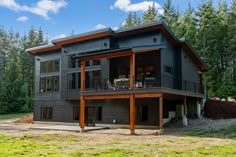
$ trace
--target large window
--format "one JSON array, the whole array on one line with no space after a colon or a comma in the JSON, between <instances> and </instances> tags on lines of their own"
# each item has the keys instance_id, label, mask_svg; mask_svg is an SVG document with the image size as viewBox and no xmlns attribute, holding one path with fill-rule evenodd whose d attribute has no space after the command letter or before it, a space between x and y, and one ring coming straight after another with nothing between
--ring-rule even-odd
<instances>
[{"instance_id":1,"label":"large window","mask_svg":"<svg viewBox=\"0 0 236 157\"><path fill-rule=\"evenodd\" d=\"M42 120L52 120L53 110L53 108L51 107L41 107L40 118Z\"/></svg>"},{"instance_id":2,"label":"large window","mask_svg":"<svg viewBox=\"0 0 236 157\"><path fill-rule=\"evenodd\" d=\"M87 71L85 75L86 75L85 87L88 88L99 88L101 85L100 74L100 70L95 70L97 71ZM75 72L77 73L68 73L68 89L79 89L80 87L81 82L80 79L81 79L80 72Z\"/></svg>"},{"instance_id":3,"label":"large window","mask_svg":"<svg viewBox=\"0 0 236 157\"><path fill-rule=\"evenodd\" d=\"M48 61L42 62L40 64L40 73L42 74L46 73L59 72L60 68L60 64L59 60L52 60Z\"/></svg>"},{"instance_id":4,"label":"large window","mask_svg":"<svg viewBox=\"0 0 236 157\"><path fill-rule=\"evenodd\" d=\"M59 91L59 76L50 76L48 77L41 77L40 80L40 90L41 94L43 92L48 92Z\"/></svg>"}]
</instances>

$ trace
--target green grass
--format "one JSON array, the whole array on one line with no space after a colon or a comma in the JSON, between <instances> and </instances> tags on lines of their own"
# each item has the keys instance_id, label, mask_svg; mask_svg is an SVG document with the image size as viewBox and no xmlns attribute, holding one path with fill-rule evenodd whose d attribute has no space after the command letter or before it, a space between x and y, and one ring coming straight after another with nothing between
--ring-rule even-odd
<instances>
[{"instance_id":1,"label":"green grass","mask_svg":"<svg viewBox=\"0 0 236 157\"><path fill-rule=\"evenodd\" d=\"M203 147L199 147L194 149L182 150L171 150L162 155L164 156L163 157L169 156L172 157L235 157L236 155L236 144L227 144L229 145L219 146L213 146L207 147L209 146Z\"/></svg>"},{"instance_id":2,"label":"green grass","mask_svg":"<svg viewBox=\"0 0 236 157\"><path fill-rule=\"evenodd\" d=\"M186 133L188 134L186 135L192 136L207 137L225 138L232 139L236 139L236 125L234 125L230 126L231 127L215 130L208 130L196 129Z\"/></svg>"},{"instance_id":3,"label":"green grass","mask_svg":"<svg viewBox=\"0 0 236 157\"><path fill-rule=\"evenodd\" d=\"M118 135L116 136L102 135L83 134L73 133L69 134L63 133L27 133L19 135L10 135L0 134L0 157L4 157L8 156L15 157L26 157L30 156L37 157L94 157L92 156L101 157L149 157L201 157L232 157L236 156L236 139L235 141L236 126L232 126L224 129L207 131L203 130L194 130L187 133L187 136L152 136L153 137L145 136L122 136ZM210 137L216 137L214 138L208 138Z\"/></svg>"},{"instance_id":4,"label":"green grass","mask_svg":"<svg viewBox=\"0 0 236 157\"><path fill-rule=\"evenodd\" d=\"M0 115L0 122L2 120L6 120L20 118L26 116L27 114L31 114L29 112L27 113L20 113L6 114Z\"/></svg>"}]
</instances>

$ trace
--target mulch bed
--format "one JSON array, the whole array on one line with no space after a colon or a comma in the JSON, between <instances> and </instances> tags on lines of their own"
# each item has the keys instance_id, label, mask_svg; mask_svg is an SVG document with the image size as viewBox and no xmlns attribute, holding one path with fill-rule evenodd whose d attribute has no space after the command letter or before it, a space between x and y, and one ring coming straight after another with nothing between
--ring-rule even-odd
<instances>
[{"instance_id":1,"label":"mulch bed","mask_svg":"<svg viewBox=\"0 0 236 157\"><path fill-rule=\"evenodd\" d=\"M213 100L208 100L205 105L204 110L204 117L210 118L213 119L221 119L236 118L236 103L234 102L221 101Z\"/></svg>"}]
</instances>

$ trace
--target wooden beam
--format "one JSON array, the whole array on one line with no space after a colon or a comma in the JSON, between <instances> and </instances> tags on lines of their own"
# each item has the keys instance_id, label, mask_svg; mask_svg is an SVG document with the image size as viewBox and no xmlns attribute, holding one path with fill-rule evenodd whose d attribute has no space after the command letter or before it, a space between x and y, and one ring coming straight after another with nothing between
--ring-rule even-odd
<instances>
[{"instance_id":1,"label":"wooden beam","mask_svg":"<svg viewBox=\"0 0 236 157\"><path fill-rule=\"evenodd\" d=\"M114 95L99 95L85 96L84 97L85 100L94 100L109 99L129 99L130 95L129 97L129 94L116 94L118 95L112 94Z\"/></svg>"},{"instance_id":2,"label":"wooden beam","mask_svg":"<svg viewBox=\"0 0 236 157\"><path fill-rule=\"evenodd\" d=\"M81 83L80 88L81 86L80 91L85 91L85 71L86 61L81 61Z\"/></svg>"},{"instance_id":3,"label":"wooden beam","mask_svg":"<svg viewBox=\"0 0 236 157\"><path fill-rule=\"evenodd\" d=\"M163 95L160 93L142 93L140 94L135 94L135 98L155 98L160 97Z\"/></svg>"},{"instance_id":4,"label":"wooden beam","mask_svg":"<svg viewBox=\"0 0 236 157\"><path fill-rule=\"evenodd\" d=\"M139 50L135 50L132 52L137 53L143 53L153 51L157 51L161 49L159 48L149 48L151 49Z\"/></svg>"},{"instance_id":5,"label":"wooden beam","mask_svg":"<svg viewBox=\"0 0 236 157\"><path fill-rule=\"evenodd\" d=\"M135 53L132 52L130 56L130 89L133 89L134 88L135 76Z\"/></svg>"},{"instance_id":6,"label":"wooden beam","mask_svg":"<svg viewBox=\"0 0 236 157\"><path fill-rule=\"evenodd\" d=\"M84 129L85 117L85 100L83 96L80 96L80 123L81 133Z\"/></svg>"},{"instance_id":7,"label":"wooden beam","mask_svg":"<svg viewBox=\"0 0 236 157\"><path fill-rule=\"evenodd\" d=\"M187 116L187 100L185 99L187 99L185 95L184 100L184 115Z\"/></svg>"},{"instance_id":8,"label":"wooden beam","mask_svg":"<svg viewBox=\"0 0 236 157\"><path fill-rule=\"evenodd\" d=\"M160 96L159 99L159 129L163 129L163 96Z\"/></svg>"},{"instance_id":9,"label":"wooden beam","mask_svg":"<svg viewBox=\"0 0 236 157\"><path fill-rule=\"evenodd\" d=\"M134 94L130 94L130 132L131 134L135 134L135 99Z\"/></svg>"},{"instance_id":10,"label":"wooden beam","mask_svg":"<svg viewBox=\"0 0 236 157\"><path fill-rule=\"evenodd\" d=\"M109 54L98 55L84 58L80 59L86 61L93 60L98 60L106 58L114 58L118 57L127 56L131 55L131 51L124 51L126 52L122 52Z\"/></svg>"}]
</instances>

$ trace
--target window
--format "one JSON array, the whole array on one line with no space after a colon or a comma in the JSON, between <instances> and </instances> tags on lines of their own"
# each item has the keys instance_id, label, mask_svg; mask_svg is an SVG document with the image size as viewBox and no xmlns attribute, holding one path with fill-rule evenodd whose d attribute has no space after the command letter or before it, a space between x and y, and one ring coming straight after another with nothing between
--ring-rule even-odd
<instances>
[{"instance_id":1,"label":"window","mask_svg":"<svg viewBox=\"0 0 236 157\"><path fill-rule=\"evenodd\" d=\"M81 67L81 62L79 58L76 58L79 56L76 54L70 54L72 55L68 55L68 68L73 69L73 68L77 68ZM100 60L93 60L91 61L86 61L86 66L94 66L102 64L100 62Z\"/></svg>"},{"instance_id":2,"label":"window","mask_svg":"<svg viewBox=\"0 0 236 157\"><path fill-rule=\"evenodd\" d=\"M76 77L77 73L70 73L72 74L68 74L68 88L71 89L77 89L78 87L76 85L76 79L77 75Z\"/></svg>"},{"instance_id":3,"label":"window","mask_svg":"<svg viewBox=\"0 0 236 157\"><path fill-rule=\"evenodd\" d=\"M46 78L40 78L40 92L46 92Z\"/></svg>"},{"instance_id":4,"label":"window","mask_svg":"<svg viewBox=\"0 0 236 157\"><path fill-rule=\"evenodd\" d=\"M53 110L53 108L51 107L41 107L40 118L42 120L52 120Z\"/></svg>"},{"instance_id":5,"label":"window","mask_svg":"<svg viewBox=\"0 0 236 157\"><path fill-rule=\"evenodd\" d=\"M96 120L98 121L102 121L102 107L98 107L97 109L97 113Z\"/></svg>"},{"instance_id":6,"label":"window","mask_svg":"<svg viewBox=\"0 0 236 157\"><path fill-rule=\"evenodd\" d=\"M164 68L164 72L168 73L173 74L174 70L173 72L173 67L165 65Z\"/></svg>"},{"instance_id":7,"label":"window","mask_svg":"<svg viewBox=\"0 0 236 157\"><path fill-rule=\"evenodd\" d=\"M87 71L85 75L86 75L86 79L85 86L87 88L99 88L101 84L100 83L100 70L95 70L97 71ZM68 73L67 78L68 76L68 89L79 89L80 87L81 81L80 81L81 79L80 72L75 72L77 73Z\"/></svg>"},{"instance_id":8,"label":"window","mask_svg":"<svg viewBox=\"0 0 236 157\"><path fill-rule=\"evenodd\" d=\"M100 65L100 60L93 60L92 63L93 66Z\"/></svg>"},{"instance_id":9,"label":"window","mask_svg":"<svg viewBox=\"0 0 236 157\"><path fill-rule=\"evenodd\" d=\"M50 76L48 77L41 77L40 80L40 91L41 93L46 92L60 91L59 90L59 76Z\"/></svg>"},{"instance_id":10,"label":"window","mask_svg":"<svg viewBox=\"0 0 236 157\"><path fill-rule=\"evenodd\" d=\"M58 72L60 71L60 64L59 60L50 60L52 61L48 61L42 62L40 64L40 72L41 74L45 73L43 74L47 73Z\"/></svg>"},{"instance_id":11,"label":"window","mask_svg":"<svg viewBox=\"0 0 236 157\"><path fill-rule=\"evenodd\" d=\"M73 120L79 120L80 112L79 114L80 110L79 112L79 107L78 106L74 106L73 109Z\"/></svg>"}]
</instances>

